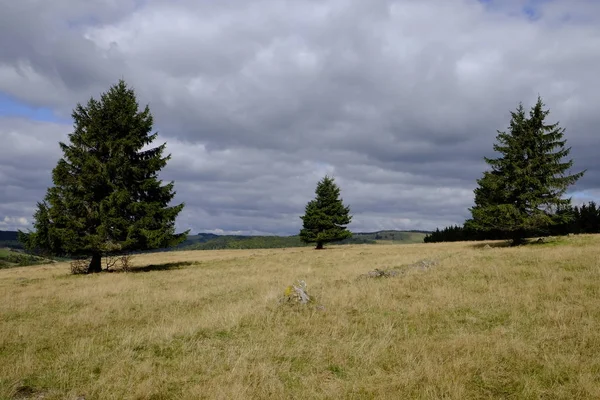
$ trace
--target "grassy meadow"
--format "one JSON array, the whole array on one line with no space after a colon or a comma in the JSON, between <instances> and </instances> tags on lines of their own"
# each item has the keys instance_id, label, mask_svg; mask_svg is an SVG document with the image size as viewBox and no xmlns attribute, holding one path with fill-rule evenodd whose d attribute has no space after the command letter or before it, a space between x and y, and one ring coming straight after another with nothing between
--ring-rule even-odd
<instances>
[{"instance_id":1,"label":"grassy meadow","mask_svg":"<svg viewBox=\"0 0 600 400\"><path fill-rule=\"evenodd\" d=\"M482 243L335 246L320 252L308 248L171 252L136 256L134 272L70 276L67 263L0 270L0 399L338 399L482 399L600 399L600 236L582 235L517 248L483 247ZM304 279L315 303L305 305L280 303L285 288L298 279ZM360 276L375 268L400 270L402 274L387 278L368 278ZM412 266L420 260L436 261L429 269Z\"/></svg>"}]
</instances>

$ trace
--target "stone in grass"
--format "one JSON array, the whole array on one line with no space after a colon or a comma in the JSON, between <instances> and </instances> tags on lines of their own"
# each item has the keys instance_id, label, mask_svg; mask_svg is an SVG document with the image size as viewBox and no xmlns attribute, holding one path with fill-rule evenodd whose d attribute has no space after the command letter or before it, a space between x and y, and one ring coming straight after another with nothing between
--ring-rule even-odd
<instances>
[{"instance_id":1,"label":"stone in grass","mask_svg":"<svg viewBox=\"0 0 600 400\"><path fill-rule=\"evenodd\" d=\"M306 286L306 282L302 280L298 280L294 284L289 286L285 289L283 299L282 297L282 302L290 303L305 304L311 303L313 299L311 297L307 292Z\"/></svg>"},{"instance_id":2,"label":"stone in grass","mask_svg":"<svg viewBox=\"0 0 600 400\"><path fill-rule=\"evenodd\" d=\"M437 261L433 260L429 260L425 259L426 260L421 260L411 265L411 267L424 270L432 267L438 265Z\"/></svg>"},{"instance_id":3,"label":"stone in grass","mask_svg":"<svg viewBox=\"0 0 600 400\"><path fill-rule=\"evenodd\" d=\"M391 270L383 270L376 268L375 270L371 271L370 270L367 274L363 275L368 278L381 278L386 277L384 278L393 277L399 275L400 273L399 271Z\"/></svg>"},{"instance_id":4,"label":"stone in grass","mask_svg":"<svg viewBox=\"0 0 600 400\"><path fill-rule=\"evenodd\" d=\"M376 268L376 269L365 274L361 275L361 277L372 278L385 278L394 277L400 275L405 272L401 270L392 270L394 269L386 270ZM412 264L407 266L409 268L419 269L422 270L426 270L438 264L438 262L434 260L424 259Z\"/></svg>"}]
</instances>

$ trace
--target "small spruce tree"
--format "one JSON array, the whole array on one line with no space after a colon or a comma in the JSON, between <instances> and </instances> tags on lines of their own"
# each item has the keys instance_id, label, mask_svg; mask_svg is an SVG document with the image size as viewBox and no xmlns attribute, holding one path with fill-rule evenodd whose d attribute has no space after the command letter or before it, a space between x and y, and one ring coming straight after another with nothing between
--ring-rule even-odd
<instances>
[{"instance_id":1,"label":"small spruce tree","mask_svg":"<svg viewBox=\"0 0 600 400\"><path fill-rule=\"evenodd\" d=\"M522 244L527 235L557 224L564 224L571 217L570 213L558 212L570 206L571 198L563 198L568 188L584 175L585 171L573 174L566 173L572 167L573 161L562 160L570 154L570 148L565 148L564 131L558 123L548 124L544 121L550 112L544 108L542 100L539 96L536 105L532 108L527 116L522 104L513 112L508 132L498 132L493 149L501 155L497 158L484 158L491 167L491 171L486 171L478 182L479 187L475 189L475 205L471 208L472 218L466 222L466 226L479 231L499 230L511 237L514 245Z\"/></svg>"},{"instance_id":2,"label":"small spruce tree","mask_svg":"<svg viewBox=\"0 0 600 400\"><path fill-rule=\"evenodd\" d=\"M335 183L333 178L326 176L318 182L316 190L316 198L307 204L305 210L305 215L300 217L303 221L303 228L300 232L300 237L303 242L308 243L316 243L316 249L322 249L324 244L331 242L340 241L351 237L352 233L344 226L351 222L350 210L348 206L344 206L342 201L339 197L340 193L340 189Z\"/></svg>"},{"instance_id":3,"label":"small spruce tree","mask_svg":"<svg viewBox=\"0 0 600 400\"><path fill-rule=\"evenodd\" d=\"M78 103L72 114L74 122L74 132L69 135L69 143L59 143L64 154L52 172L54 186L49 188L44 200L40 202L34 216L34 232L20 233L20 238L26 248L43 252L47 254L91 257L87 273L101 272L101 257L105 254L116 254L172 246L184 240L188 232L175 234L175 218L183 208L183 204L168 206L175 194L173 181L163 185L157 174L166 164L171 155L163 156L166 144L151 148L146 148L157 138L157 133L152 133L153 118L148 107L139 112L135 93L122 80L101 95L100 100L90 99L85 107Z\"/></svg>"}]
</instances>

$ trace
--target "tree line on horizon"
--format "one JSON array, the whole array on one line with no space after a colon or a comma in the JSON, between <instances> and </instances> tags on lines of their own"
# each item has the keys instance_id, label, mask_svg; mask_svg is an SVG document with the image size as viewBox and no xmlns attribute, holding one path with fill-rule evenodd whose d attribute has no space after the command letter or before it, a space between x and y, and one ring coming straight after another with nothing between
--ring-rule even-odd
<instances>
[{"instance_id":1,"label":"tree line on horizon","mask_svg":"<svg viewBox=\"0 0 600 400\"><path fill-rule=\"evenodd\" d=\"M47 255L86 258L90 261L80 272L93 273L102 271L102 259L109 256L178 246L185 240L189 232L175 233L175 220L185 204L170 205L175 195L174 182L164 183L157 176L172 156L163 154L166 143L153 148L147 148L158 136L152 132L153 118L148 106L140 110L134 91L122 79L97 99L91 98L85 106L78 104L73 111L74 131L68 135L69 143L59 143L63 155L52 172L53 186L49 188L43 200L38 203L34 218L34 231L19 233L19 241L30 251ZM470 210L473 217L465 222L464 230L488 237L497 233L511 239L514 244L521 244L531 232L563 226L572 220L570 199L562 198L568 187L576 182L585 173L567 174L574 161L563 161L571 149L565 148L564 129L555 124L545 124L548 112L539 98L527 117L522 104L512 114L509 132L498 132L494 149L501 157L484 159L492 167L477 181L479 186L475 191L475 204ZM317 183L315 198L306 204L299 237L303 243L314 243L316 249L323 249L325 244L347 240L353 235L346 226L351 222L350 208L340 198L340 190L333 177L326 176ZM447 232L459 232L458 228L449 228Z\"/></svg>"},{"instance_id":2,"label":"tree line on horizon","mask_svg":"<svg viewBox=\"0 0 600 400\"><path fill-rule=\"evenodd\" d=\"M589 203L578 206L571 207L564 211L572 216L568 222L550 226L544 229L533 230L525 234L529 237L550 236L555 236L571 234L591 234L600 233L600 209L594 201L590 201ZM467 226L453 225L444 228L440 230L439 228L425 236L424 243L454 242L463 241L496 240L508 240L512 238L505 232L498 230L479 231L472 229Z\"/></svg>"}]
</instances>

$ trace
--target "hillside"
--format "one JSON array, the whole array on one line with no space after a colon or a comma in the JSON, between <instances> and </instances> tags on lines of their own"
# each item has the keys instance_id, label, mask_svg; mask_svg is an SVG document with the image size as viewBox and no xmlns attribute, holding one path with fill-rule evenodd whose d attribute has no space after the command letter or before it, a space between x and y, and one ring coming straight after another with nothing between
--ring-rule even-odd
<instances>
[{"instance_id":1,"label":"hillside","mask_svg":"<svg viewBox=\"0 0 600 400\"><path fill-rule=\"evenodd\" d=\"M65 399L196 399L200 398L257 399L270 398L443 399L596 399L600 398L600 288L598 257L600 236L582 235L519 248L497 247L506 243L463 243L333 246L323 253L308 248L222 251L184 251L134 256L134 272L70 276L68 264L0 270L0 399L26 398ZM288 285L303 279L315 302L305 305L282 302ZM376 269L397 271L396 277L368 278L365 274Z\"/></svg>"},{"instance_id":2,"label":"hillside","mask_svg":"<svg viewBox=\"0 0 600 400\"><path fill-rule=\"evenodd\" d=\"M0 269L13 267L35 265L51 263L53 261L48 259L28 254L16 249L12 248L0 248Z\"/></svg>"},{"instance_id":3,"label":"hillside","mask_svg":"<svg viewBox=\"0 0 600 400\"><path fill-rule=\"evenodd\" d=\"M313 246L304 244L297 236L254 236L232 235L218 235L210 233L200 233L196 235L189 235L185 241L175 248L157 250L156 252L190 250L212 250L235 249L255 249L309 247ZM333 244L334 245L361 244L394 243L421 243L428 232L422 231L404 231L386 230L376 232L354 233L352 238ZM17 232L11 231L0 231L0 248L22 249L22 245L17 240Z\"/></svg>"},{"instance_id":4,"label":"hillside","mask_svg":"<svg viewBox=\"0 0 600 400\"><path fill-rule=\"evenodd\" d=\"M247 236L225 235L217 235L206 233L199 233L201 234L188 236L187 240L175 249L180 250L206 250L229 249L244 249L277 248L308 247L313 246L304 244L298 236ZM416 243L422 243L427 233L420 231L397 231L390 230L367 233L354 233L352 238L336 243L339 244L375 244L379 242Z\"/></svg>"},{"instance_id":5,"label":"hillside","mask_svg":"<svg viewBox=\"0 0 600 400\"><path fill-rule=\"evenodd\" d=\"M227 235L215 235L207 236L207 234L200 234L188 236L187 240L175 249L178 250L209 250L232 249L248 249L298 247L304 246L298 236L249 236Z\"/></svg>"},{"instance_id":6,"label":"hillside","mask_svg":"<svg viewBox=\"0 0 600 400\"><path fill-rule=\"evenodd\" d=\"M365 240L383 241L385 242L389 241L403 243L423 243L424 237L431 232L423 231L405 231L387 230L383 230L385 231L380 231L368 233L357 233L353 234L354 237L361 238Z\"/></svg>"}]
</instances>

